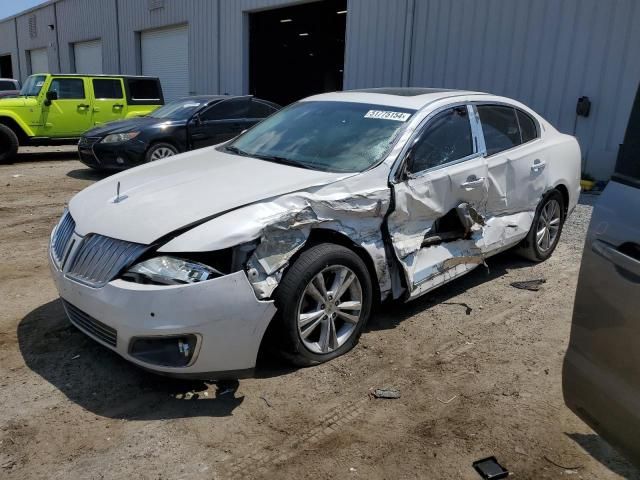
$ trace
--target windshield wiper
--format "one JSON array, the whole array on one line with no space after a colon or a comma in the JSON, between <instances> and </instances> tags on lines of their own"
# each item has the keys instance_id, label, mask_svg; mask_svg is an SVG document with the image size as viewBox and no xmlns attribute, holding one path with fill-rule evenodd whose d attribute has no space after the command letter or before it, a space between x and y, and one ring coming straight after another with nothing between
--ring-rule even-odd
<instances>
[{"instance_id":1,"label":"windshield wiper","mask_svg":"<svg viewBox=\"0 0 640 480\"><path fill-rule=\"evenodd\" d=\"M250 154L242 150L237 147L233 146L225 146L224 149L229 152L242 156L250 156Z\"/></svg>"},{"instance_id":2,"label":"windshield wiper","mask_svg":"<svg viewBox=\"0 0 640 480\"><path fill-rule=\"evenodd\" d=\"M250 156L267 161L301 168L314 170L313 168L307 165L288 159L284 157L268 155L250 154Z\"/></svg>"}]
</instances>

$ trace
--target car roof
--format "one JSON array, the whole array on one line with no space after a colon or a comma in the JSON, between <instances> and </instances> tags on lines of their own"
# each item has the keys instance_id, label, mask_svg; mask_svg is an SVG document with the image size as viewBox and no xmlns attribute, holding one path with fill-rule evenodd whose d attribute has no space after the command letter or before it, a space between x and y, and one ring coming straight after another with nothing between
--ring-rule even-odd
<instances>
[{"instance_id":1,"label":"car roof","mask_svg":"<svg viewBox=\"0 0 640 480\"><path fill-rule=\"evenodd\" d=\"M17 80L16 79L8 78L1 78L0 76L0 81L8 81L17 82Z\"/></svg>"},{"instance_id":2,"label":"car roof","mask_svg":"<svg viewBox=\"0 0 640 480\"><path fill-rule=\"evenodd\" d=\"M55 73L41 72L39 73L34 73L30 76L39 75L49 75L57 77L75 77L102 78L100 77L109 78L139 79L145 79L158 80L158 77L138 75L106 74L83 74L61 73Z\"/></svg>"},{"instance_id":3,"label":"car roof","mask_svg":"<svg viewBox=\"0 0 640 480\"><path fill-rule=\"evenodd\" d=\"M470 95L489 95L483 92L472 91L434 88L402 87L383 87L381 88L374 88L351 90L316 95L304 99L304 101L339 101L346 102L367 103L413 109L418 110L431 102L447 98Z\"/></svg>"}]
</instances>

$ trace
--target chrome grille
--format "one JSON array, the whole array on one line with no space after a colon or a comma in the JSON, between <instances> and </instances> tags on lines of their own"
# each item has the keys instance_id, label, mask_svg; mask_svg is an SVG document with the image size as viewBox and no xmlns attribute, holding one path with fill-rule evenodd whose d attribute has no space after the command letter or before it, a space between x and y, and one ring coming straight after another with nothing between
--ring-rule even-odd
<instances>
[{"instance_id":1,"label":"chrome grille","mask_svg":"<svg viewBox=\"0 0 640 480\"><path fill-rule=\"evenodd\" d=\"M90 316L68 302L63 300L63 304L69 320L78 328L85 333L111 346L116 347L117 343L117 331L111 327L106 325Z\"/></svg>"},{"instance_id":2,"label":"chrome grille","mask_svg":"<svg viewBox=\"0 0 640 480\"><path fill-rule=\"evenodd\" d=\"M52 240L52 250L54 258L60 266L64 260L64 256L71 238L75 229L75 222L68 210L63 216L56 228Z\"/></svg>"},{"instance_id":3,"label":"chrome grille","mask_svg":"<svg viewBox=\"0 0 640 480\"><path fill-rule=\"evenodd\" d=\"M150 246L115 239L97 234L90 234L83 239L76 252L66 273L68 277L92 287L102 287L112 280L124 269L128 267L147 250Z\"/></svg>"}]
</instances>

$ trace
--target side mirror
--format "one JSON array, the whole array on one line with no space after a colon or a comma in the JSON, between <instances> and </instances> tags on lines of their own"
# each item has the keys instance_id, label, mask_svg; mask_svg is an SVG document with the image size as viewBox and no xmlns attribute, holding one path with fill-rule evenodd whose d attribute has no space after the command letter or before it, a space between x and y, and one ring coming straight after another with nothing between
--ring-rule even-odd
<instances>
[{"instance_id":1,"label":"side mirror","mask_svg":"<svg viewBox=\"0 0 640 480\"><path fill-rule=\"evenodd\" d=\"M53 100L58 100L58 93L55 91L48 91L46 94L46 98L44 103L46 106L50 106Z\"/></svg>"}]
</instances>

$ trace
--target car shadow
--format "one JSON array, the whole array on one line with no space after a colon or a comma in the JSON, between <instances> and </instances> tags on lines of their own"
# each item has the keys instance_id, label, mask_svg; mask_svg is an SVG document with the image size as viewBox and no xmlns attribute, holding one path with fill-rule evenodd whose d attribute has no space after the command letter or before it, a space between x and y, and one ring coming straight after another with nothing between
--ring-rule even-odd
<instances>
[{"instance_id":1,"label":"car shadow","mask_svg":"<svg viewBox=\"0 0 640 480\"><path fill-rule=\"evenodd\" d=\"M627 460L597 434L569 433L564 433L570 438L583 448L588 454L612 472L627 480L640 480L640 470L631 465Z\"/></svg>"},{"instance_id":2,"label":"car shadow","mask_svg":"<svg viewBox=\"0 0 640 480\"><path fill-rule=\"evenodd\" d=\"M19 348L27 366L61 391L72 401L95 414L111 418L134 420L168 419L203 416L218 417L229 416L244 400L244 396L236 396L238 381L217 382L187 381L163 377L137 368L110 350L97 344L70 324L59 300L54 300L35 309L22 319L18 326L17 333Z\"/></svg>"},{"instance_id":3,"label":"car shadow","mask_svg":"<svg viewBox=\"0 0 640 480\"><path fill-rule=\"evenodd\" d=\"M78 160L78 154L74 151L55 151L48 150L44 151L28 151L26 152L20 151L15 159L12 163L15 165L17 164L30 162L53 161Z\"/></svg>"},{"instance_id":4,"label":"car shadow","mask_svg":"<svg viewBox=\"0 0 640 480\"><path fill-rule=\"evenodd\" d=\"M364 331L382 330L395 328L406 319L437 305L449 305L460 308L461 314L472 315L475 308L479 306L462 302L451 302L450 300L483 283L494 280L503 276L511 271L533 266L531 262L523 259L510 250L494 256L487 260L488 268L481 265L472 271L440 288L436 289L409 303L405 303L400 300L383 303L372 316Z\"/></svg>"},{"instance_id":5,"label":"car shadow","mask_svg":"<svg viewBox=\"0 0 640 480\"><path fill-rule=\"evenodd\" d=\"M84 180L98 181L103 179L118 172L114 171L97 170L90 168L80 168L67 172L67 176L75 179Z\"/></svg>"}]
</instances>

